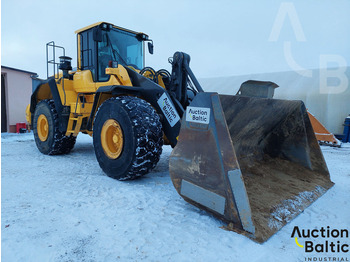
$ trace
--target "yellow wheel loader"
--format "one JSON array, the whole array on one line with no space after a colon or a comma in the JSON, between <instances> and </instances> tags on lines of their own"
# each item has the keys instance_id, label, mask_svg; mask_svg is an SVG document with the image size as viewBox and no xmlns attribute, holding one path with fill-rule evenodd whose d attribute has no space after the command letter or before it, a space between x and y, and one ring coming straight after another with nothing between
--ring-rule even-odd
<instances>
[{"instance_id":1,"label":"yellow wheel loader","mask_svg":"<svg viewBox=\"0 0 350 262\"><path fill-rule=\"evenodd\" d=\"M118 180L133 179L144 175L154 168L160 158L163 143L169 144L174 148L169 161L169 170L172 181L178 193L188 202L211 213L228 224L227 228L246 235L259 243L266 240L328 190L332 185L327 167L311 126L304 104L300 101L290 101L245 95L250 89L270 93L274 86L271 82L248 81L237 96L230 96L204 92L189 66L191 56L177 51L169 61L173 67L171 73L163 69L157 71L149 67L144 67L145 47L147 42L149 52L153 54L153 41L145 34L129 30L102 21L77 31L77 68L72 70L71 58L66 56L63 48L52 42L47 44L47 67L52 66L54 74L36 83L27 112L27 119L32 127L37 147L42 153L52 155L69 153L73 148L77 135L81 132L92 136L97 161L107 175ZM60 49L63 55L56 61L55 57Z\"/></svg>"}]
</instances>

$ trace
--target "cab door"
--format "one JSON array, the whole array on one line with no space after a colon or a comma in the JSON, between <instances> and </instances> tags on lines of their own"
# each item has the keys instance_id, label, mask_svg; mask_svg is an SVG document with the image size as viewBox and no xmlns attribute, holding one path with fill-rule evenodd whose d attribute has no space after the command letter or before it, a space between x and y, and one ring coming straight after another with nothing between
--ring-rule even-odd
<instances>
[{"instance_id":1,"label":"cab door","mask_svg":"<svg viewBox=\"0 0 350 262\"><path fill-rule=\"evenodd\" d=\"M77 35L78 45L78 69L74 76L74 87L77 92L96 92L97 70L97 43L94 39L93 34L93 28L90 29L82 32Z\"/></svg>"}]
</instances>

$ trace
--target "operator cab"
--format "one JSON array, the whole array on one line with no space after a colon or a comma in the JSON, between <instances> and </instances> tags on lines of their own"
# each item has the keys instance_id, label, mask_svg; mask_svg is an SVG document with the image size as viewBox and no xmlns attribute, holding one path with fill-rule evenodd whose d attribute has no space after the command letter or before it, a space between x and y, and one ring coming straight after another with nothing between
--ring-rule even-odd
<instances>
[{"instance_id":1,"label":"operator cab","mask_svg":"<svg viewBox=\"0 0 350 262\"><path fill-rule=\"evenodd\" d=\"M144 42L149 41L148 46L149 52L153 54L153 41L148 38L148 35L132 31L124 28L118 27L108 23L100 22L76 31L78 40L78 69L83 70L91 70L94 82L107 82L110 76L105 73L105 69L108 67L117 67L119 63L124 66L130 66L140 71L144 66Z\"/></svg>"}]
</instances>

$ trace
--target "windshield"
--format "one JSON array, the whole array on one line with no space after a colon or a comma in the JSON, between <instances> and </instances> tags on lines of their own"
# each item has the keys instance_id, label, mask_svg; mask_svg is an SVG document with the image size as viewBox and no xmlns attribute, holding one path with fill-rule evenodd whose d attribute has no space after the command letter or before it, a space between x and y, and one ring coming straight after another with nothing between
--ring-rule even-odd
<instances>
[{"instance_id":1,"label":"windshield","mask_svg":"<svg viewBox=\"0 0 350 262\"><path fill-rule=\"evenodd\" d=\"M98 43L98 53L99 75L100 81L105 80L109 77L104 72L106 67L108 67L108 61L115 61L122 65L127 65L132 66L137 69L143 69L143 42L138 40L137 39L135 34L130 33L120 30L114 28L109 31L103 31L102 36L102 41Z\"/></svg>"},{"instance_id":2,"label":"windshield","mask_svg":"<svg viewBox=\"0 0 350 262\"><path fill-rule=\"evenodd\" d=\"M119 63L125 65L129 65L136 66L137 69L142 69L143 65L143 45L142 41L137 40L136 36L134 34L119 30L113 29L106 33L106 38L102 39L107 41L106 45L111 47L112 51L113 58Z\"/></svg>"}]
</instances>

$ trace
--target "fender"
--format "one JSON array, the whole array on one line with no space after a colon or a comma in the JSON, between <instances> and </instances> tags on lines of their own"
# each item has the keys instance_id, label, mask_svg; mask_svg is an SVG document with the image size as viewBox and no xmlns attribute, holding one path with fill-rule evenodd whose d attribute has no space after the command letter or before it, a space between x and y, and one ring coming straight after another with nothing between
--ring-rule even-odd
<instances>
[{"instance_id":1,"label":"fender","mask_svg":"<svg viewBox=\"0 0 350 262\"><path fill-rule=\"evenodd\" d=\"M92 131L93 123L94 118L98 108L108 97L111 97L127 95L138 97L150 103L160 116L161 121L163 128L163 132L170 142L171 146L175 146L177 142L177 137L179 133L181 125L181 121L180 120L182 116L184 111L182 108L178 108L176 101L174 102L172 96L163 88L157 84L145 77L139 74L132 69L126 68L129 74L133 86L123 86L119 85L103 86L99 88L96 92L92 109L87 125L88 130ZM171 125L164 114L162 109L158 103L158 100L162 97L165 92L168 97L170 101L171 100L175 106L176 110L179 115L179 121L171 127ZM108 94L107 98L103 96L104 94Z\"/></svg>"},{"instance_id":2,"label":"fender","mask_svg":"<svg viewBox=\"0 0 350 262\"><path fill-rule=\"evenodd\" d=\"M69 118L70 110L70 106L64 106L61 101L59 93L56 82L54 78L49 78L49 79L38 82L34 88L36 89L31 96L30 110L31 114L32 122L33 124L33 118L36 106L41 100L48 99L54 99L55 106L59 119L59 131L65 132L67 128Z\"/></svg>"}]
</instances>

